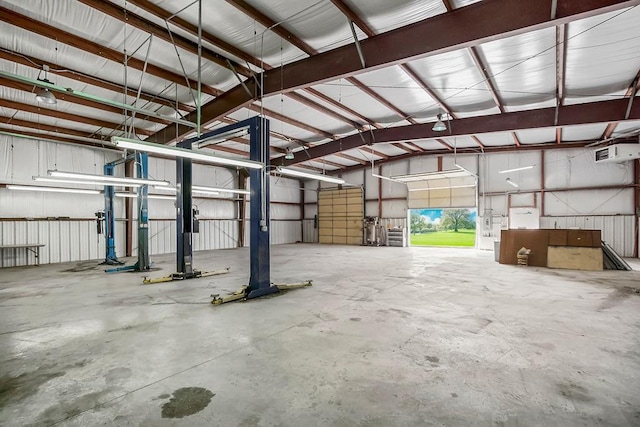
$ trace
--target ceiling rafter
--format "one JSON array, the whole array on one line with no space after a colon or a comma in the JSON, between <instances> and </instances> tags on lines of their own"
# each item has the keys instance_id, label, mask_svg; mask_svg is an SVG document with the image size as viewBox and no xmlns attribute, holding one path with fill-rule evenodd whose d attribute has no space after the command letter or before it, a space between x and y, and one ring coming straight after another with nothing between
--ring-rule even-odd
<instances>
[{"instance_id":1,"label":"ceiling rafter","mask_svg":"<svg viewBox=\"0 0 640 427\"><path fill-rule=\"evenodd\" d=\"M58 41L62 43L121 64L125 62L125 54L75 35L66 31L59 29L40 21L35 20L0 6L0 20L34 33ZM150 63L146 67L146 72L159 78L186 86L187 79L183 76ZM127 57L127 65L133 68L141 71L145 69L144 61L134 57ZM208 94L216 96L221 94L221 91L212 87L206 85L202 85L202 91ZM188 79L189 84L194 88L198 85L194 79Z\"/></svg>"},{"instance_id":2,"label":"ceiling rafter","mask_svg":"<svg viewBox=\"0 0 640 427\"><path fill-rule=\"evenodd\" d=\"M8 100L0 98L0 107L8 108L35 114L52 117L59 119L91 125L100 128L104 128L114 130L123 130L123 123L119 123L109 122L104 120L96 119L81 115L69 113L42 106L27 104L21 102ZM139 135L148 135L152 134L152 131L140 128L135 128L135 133Z\"/></svg>"},{"instance_id":3,"label":"ceiling rafter","mask_svg":"<svg viewBox=\"0 0 640 427\"><path fill-rule=\"evenodd\" d=\"M435 101L442 107L442 109L451 115L455 118L453 111L451 109L429 86L408 64L400 64L399 67L416 83ZM372 37L376 35L376 32L352 9L342 0L331 0L334 5L350 20L362 30L368 37ZM403 118L407 117L406 113L402 113Z\"/></svg>"},{"instance_id":4,"label":"ceiling rafter","mask_svg":"<svg viewBox=\"0 0 640 427\"><path fill-rule=\"evenodd\" d=\"M66 144L70 144L90 147L99 148L105 148L105 144L97 140L95 142L80 140L75 139L70 136L66 137L61 136L57 134L53 134L40 132L36 132L20 129L16 129L9 126L4 125L0 125L0 131L8 132L12 133L26 136L34 138L41 138L61 142Z\"/></svg>"},{"instance_id":5,"label":"ceiling rafter","mask_svg":"<svg viewBox=\"0 0 640 427\"><path fill-rule=\"evenodd\" d=\"M141 30L159 37L168 42L172 43L172 38L167 29L156 24L138 15L107 2L100 0L79 0L84 4L96 9L109 16L132 25ZM253 75L250 69L239 64L205 47L201 47L202 56L228 69L227 61L231 62L236 72L247 78ZM357 123L321 105L298 94L286 94L292 98L333 118L344 122L356 128L361 127ZM192 54L198 55L198 44L177 34L173 34L173 39L179 47ZM297 127L309 130L310 126L281 114L268 110L264 110L265 114ZM139 2L148 12L166 20L171 16L169 12L157 6L152 7L148 2ZM197 35L197 27L181 19L180 27ZM221 40L208 33L212 38L212 43L220 44ZM268 64L261 64L264 69L272 69ZM235 53L240 53L240 49L234 49ZM247 54L243 54L244 58L251 57ZM259 63L258 59L254 58L254 63ZM174 22L176 16L170 22ZM324 135L329 134L322 131ZM203 37L203 40L210 40ZM230 46L222 42L226 46Z\"/></svg>"},{"instance_id":6,"label":"ceiling rafter","mask_svg":"<svg viewBox=\"0 0 640 427\"><path fill-rule=\"evenodd\" d=\"M99 140L104 142L104 136L97 134L70 128L54 125L33 122L26 120L18 119L14 117L10 117L0 116L0 122L8 125L12 125L45 131L74 136Z\"/></svg>"},{"instance_id":7,"label":"ceiling rafter","mask_svg":"<svg viewBox=\"0 0 640 427\"><path fill-rule=\"evenodd\" d=\"M501 132L514 132L518 130L555 127L556 107L545 108L465 118L456 120L456 126L450 130L452 136L457 136ZM427 124L412 125L381 129L377 129L361 135L352 135L314 147L307 151L312 158L322 157L333 153L360 147L366 144L384 143L412 139L423 139L438 138L437 133ZM640 104L633 105L628 117L625 119L628 103L626 99L561 106L558 110L558 125L563 126L613 122L629 120L640 120Z\"/></svg>"},{"instance_id":8,"label":"ceiling rafter","mask_svg":"<svg viewBox=\"0 0 640 427\"><path fill-rule=\"evenodd\" d=\"M79 97L70 92L61 92L56 94L57 101L64 101L116 114L123 115L123 110L113 106L107 105L94 101ZM24 91L29 93L33 93L34 87L28 84L14 81L0 76L0 86L3 86ZM170 122L153 116L145 116L136 114L136 119L144 120L162 124L169 126ZM131 116L132 112L126 111L127 116Z\"/></svg>"},{"instance_id":9,"label":"ceiling rafter","mask_svg":"<svg viewBox=\"0 0 640 427\"><path fill-rule=\"evenodd\" d=\"M122 94L125 89L120 84L97 78L75 70L71 69L67 66L63 66L31 56L11 52L0 49L0 58L37 69L41 70L43 65L49 65L49 74L54 74L116 92ZM140 98L146 101L171 107L176 108L176 102L172 100L145 91L141 91ZM180 110L190 112L196 110L193 106L178 102L177 107ZM137 97L137 89L128 87L127 92L131 97Z\"/></svg>"},{"instance_id":10,"label":"ceiling rafter","mask_svg":"<svg viewBox=\"0 0 640 427\"><path fill-rule=\"evenodd\" d=\"M108 1L100 0L77 0L80 2L111 17L141 30L185 50L189 52L197 51L198 47L196 43L176 33L170 34L167 29L152 22L130 11L115 5ZM223 56L209 49L202 48L202 57L226 69L231 70L227 61L229 61L234 69L246 76L252 74L248 68L232 59Z\"/></svg>"},{"instance_id":11,"label":"ceiling rafter","mask_svg":"<svg viewBox=\"0 0 640 427\"><path fill-rule=\"evenodd\" d=\"M341 157L347 160L361 164L366 164L370 163L366 160L349 155L345 153L336 153L335 155L339 157Z\"/></svg>"},{"instance_id":12,"label":"ceiling rafter","mask_svg":"<svg viewBox=\"0 0 640 427\"><path fill-rule=\"evenodd\" d=\"M354 44L345 45L283 66L276 69L264 71L260 79L264 81L263 94L268 95L287 92L319 83L373 70L387 66L471 46L477 46L508 34L512 36L536 29L546 28L579 19L632 6L637 1L603 0L575 1L571 0L555 0L557 4L556 20L550 18L548 1L524 2L517 0L485 0L462 8L417 22L361 41L360 45L368 62L364 68L357 57ZM251 100L242 86L238 85L204 105L202 110L203 124L212 121L239 108ZM190 131L186 126L171 126L160 131L149 139L158 142L168 142ZM254 82L247 80L247 87L255 88ZM194 117L192 113L186 117Z\"/></svg>"},{"instance_id":13,"label":"ceiling rafter","mask_svg":"<svg viewBox=\"0 0 640 427\"><path fill-rule=\"evenodd\" d=\"M632 96L633 96L640 91L640 70L634 78L630 84L630 85L625 93L624 98L628 100ZM601 139L606 139L610 138L618 124L617 122L612 122L607 125Z\"/></svg>"},{"instance_id":14,"label":"ceiling rafter","mask_svg":"<svg viewBox=\"0 0 640 427\"><path fill-rule=\"evenodd\" d=\"M489 88L489 91L496 105L501 113L505 113L506 111L503 103L498 92L497 85L484 62L480 57L476 46L471 46L468 51L477 69L481 74L482 78ZM516 146L520 146L521 144L519 139L515 132L511 132L511 136Z\"/></svg>"},{"instance_id":15,"label":"ceiling rafter","mask_svg":"<svg viewBox=\"0 0 640 427\"><path fill-rule=\"evenodd\" d=\"M444 5L447 12L451 12L455 9L453 5L450 1L451 0L442 0L443 5ZM457 117L454 112L452 112L450 108L447 107L447 105L441 102L441 104L440 104L445 111L454 119L458 118ZM471 138L477 143L479 147L484 148L484 146L482 142L475 135L471 135ZM438 96L433 99L439 100Z\"/></svg>"},{"instance_id":16,"label":"ceiling rafter","mask_svg":"<svg viewBox=\"0 0 640 427\"><path fill-rule=\"evenodd\" d=\"M357 147L359 150L364 151L370 154L380 157L384 159L388 159L391 157L390 156L383 153L374 149L370 146L360 146L362 147Z\"/></svg>"},{"instance_id":17,"label":"ceiling rafter","mask_svg":"<svg viewBox=\"0 0 640 427\"><path fill-rule=\"evenodd\" d=\"M519 147L507 146L501 146L487 147L484 151L485 153L514 152L533 151L546 150L565 149L582 148L588 145L591 141L581 142L566 143L559 145L554 142L539 144L526 144ZM377 165L404 160L420 156L437 156L449 153L443 149L441 150L430 150L422 153L406 154L376 161ZM343 174L354 171L361 170L365 167L361 165L353 165L338 171ZM478 154L478 148L461 148L457 150L458 154Z\"/></svg>"},{"instance_id":18,"label":"ceiling rafter","mask_svg":"<svg viewBox=\"0 0 640 427\"><path fill-rule=\"evenodd\" d=\"M316 56L319 52L290 31L260 11L243 0L226 0L227 2L275 33L305 53L310 56ZM347 77L346 80L386 107L397 114L403 119L407 120L411 118L401 110L383 97L372 90L357 79L353 77Z\"/></svg>"},{"instance_id":19,"label":"ceiling rafter","mask_svg":"<svg viewBox=\"0 0 640 427\"><path fill-rule=\"evenodd\" d=\"M565 92L566 61L567 45L567 36L566 25L560 25L556 27L556 101L558 108L564 104ZM562 136L563 130L561 126L556 129L556 143L559 144L562 142Z\"/></svg>"}]
</instances>

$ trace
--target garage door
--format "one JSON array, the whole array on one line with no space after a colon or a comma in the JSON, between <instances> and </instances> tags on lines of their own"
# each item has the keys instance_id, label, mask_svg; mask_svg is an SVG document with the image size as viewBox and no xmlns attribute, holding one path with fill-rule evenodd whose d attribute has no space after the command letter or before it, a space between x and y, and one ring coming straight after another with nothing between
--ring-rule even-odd
<instances>
[{"instance_id":1,"label":"garage door","mask_svg":"<svg viewBox=\"0 0 640 427\"><path fill-rule=\"evenodd\" d=\"M363 223L364 211L363 192L361 188L352 188L340 190L320 190L318 199L319 242L329 244L339 244L360 245L363 241Z\"/></svg>"},{"instance_id":2,"label":"garage door","mask_svg":"<svg viewBox=\"0 0 640 427\"><path fill-rule=\"evenodd\" d=\"M446 171L421 174L397 176L392 178L406 183L408 191L408 206L410 209L431 208L466 208L476 206L476 177L463 170L451 170Z\"/></svg>"}]
</instances>

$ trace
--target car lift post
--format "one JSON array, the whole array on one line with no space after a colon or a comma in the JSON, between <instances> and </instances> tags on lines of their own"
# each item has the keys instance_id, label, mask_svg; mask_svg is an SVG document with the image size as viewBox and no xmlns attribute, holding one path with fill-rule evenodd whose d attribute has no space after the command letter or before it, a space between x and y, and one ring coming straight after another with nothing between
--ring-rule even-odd
<instances>
[{"instance_id":1,"label":"car lift post","mask_svg":"<svg viewBox=\"0 0 640 427\"><path fill-rule=\"evenodd\" d=\"M105 207L104 216L105 256L105 260L100 264L105 265L121 265L124 263L117 258L115 246L115 226L114 203L115 190L113 185L106 185L104 188L104 193ZM104 175L113 176L116 164L114 163L108 163L104 165Z\"/></svg>"},{"instance_id":2,"label":"car lift post","mask_svg":"<svg viewBox=\"0 0 640 427\"><path fill-rule=\"evenodd\" d=\"M134 265L118 267L105 270L108 273L113 273L125 271L149 271L151 264L149 256L148 210L148 185L141 185L137 191L138 223L138 236L137 261ZM137 178L148 179L148 154L143 152L135 152L134 159L136 174ZM113 204L110 211L113 217ZM105 216L109 210L105 209Z\"/></svg>"}]
</instances>

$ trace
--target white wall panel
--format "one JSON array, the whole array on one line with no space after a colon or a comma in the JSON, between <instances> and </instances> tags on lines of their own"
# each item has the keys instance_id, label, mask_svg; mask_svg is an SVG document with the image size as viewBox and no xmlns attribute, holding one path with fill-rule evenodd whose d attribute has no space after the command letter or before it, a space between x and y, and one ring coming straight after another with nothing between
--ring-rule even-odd
<instances>
[{"instance_id":1,"label":"white wall panel","mask_svg":"<svg viewBox=\"0 0 640 427\"><path fill-rule=\"evenodd\" d=\"M545 192L545 210L544 214L548 216L565 215L606 215L627 214L631 215L634 213L633 204L633 189L628 188L624 189L588 190L555 192Z\"/></svg>"},{"instance_id":2,"label":"white wall panel","mask_svg":"<svg viewBox=\"0 0 640 427\"><path fill-rule=\"evenodd\" d=\"M318 229L314 227L316 222L312 219L305 219L303 222L303 232L302 241L305 243L318 243Z\"/></svg>"},{"instance_id":3,"label":"white wall panel","mask_svg":"<svg viewBox=\"0 0 640 427\"><path fill-rule=\"evenodd\" d=\"M633 167L631 162L619 163L594 163L593 149L576 149L574 150L550 150L545 153L545 187L549 189L556 188L582 187L612 185L630 184L633 180Z\"/></svg>"},{"instance_id":4,"label":"white wall panel","mask_svg":"<svg viewBox=\"0 0 640 427\"><path fill-rule=\"evenodd\" d=\"M301 221L297 220L286 221L282 220L272 220L270 234L271 244L282 244L293 243L302 241L302 230Z\"/></svg>"}]
</instances>

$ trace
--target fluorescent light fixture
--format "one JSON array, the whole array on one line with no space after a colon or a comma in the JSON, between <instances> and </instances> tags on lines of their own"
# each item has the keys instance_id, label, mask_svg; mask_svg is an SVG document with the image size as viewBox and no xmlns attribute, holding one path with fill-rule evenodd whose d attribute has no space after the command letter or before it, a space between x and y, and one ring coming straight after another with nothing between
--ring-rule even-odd
<instances>
[{"instance_id":1,"label":"fluorescent light fixture","mask_svg":"<svg viewBox=\"0 0 640 427\"><path fill-rule=\"evenodd\" d=\"M221 142L227 141L233 138L239 138L245 136L249 134L249 129L245 127L245 128L234 129L226 132L221 133L207 137L201 137L201 139L193 142L199 148L214 144ZM214 130L209 131L213 132Z\"/></svg>"},{"instance_id":2,"label":"fluorescent light fixture","mask_svg":"<svg viewBox=\"0 0 640 427\"><path fill-rule=\"evenodd\" d=\"M446 131L447 129L446 125L442 120L442 114L438 114L437 117L438 118L437 122L433 125L432 130L438 132Z\"/></svg>"},{"instance_id":3,"label":"fluorescent light fixture","mask_svg":"<svg viewBox=\"0 0 640 427\"><path fill-rule=\"evenodd\" d=\"M528 165L530 166L525 166L516 168L498 171L498 173L502 174L507 173L525 170L531 169L535 166L531 165Z\"/></svg>"},{"instance_id":4,"label":"fluorescent light fixture","mask_svg":"<svg viewBox=\"0 0 640 427\"><path fill-rule=\"evenodd\" d=\"M236 189L222 188L210 187L196 186L192 186L192 190L195 191L206 191L218 193L223 193L244 194L250 194L250 190Z\"/></svg>"},{"instance_id":5,"label":"fluorescent light fixture","mask_svg":"<svg viewBox=\"0 0 640 427\"><path fill-rule=\"evenodd\" d=\"M516 188L519 188L519 185L515 182L510 179L511 178L506 178L506 182L512 186Z\"/></svg>"},{"instance_id":6,"label":"fluorescent light fixture","mask_svg":"<svg viewBox=\"0 0 640 427\"><path fill-rule=\"evenodd\" d=\"M373 177L381 179L406 185L406 183L402 181L397 180L393 178L384 176L378 174L372 173L372 177Z\"/></svg>"},{"instance_id":7,"label":"fluorescent light fixture","mask_svg":"<svg viewBox=\"0 0 640 427\"><path fill-rule=\"evenodd\" d=\"M71 172L67 172L54 170L49 170L48 174L53 177L67 178L96 182L101 183L101 185L115 184L119 184L123 186L139 186L143 185L164 186L168 186L171 184L167 181L155 180L136 178L132 178L116 177L108 175L97 175Z\"/></svg>"},{"instance_id":8,"label":"fluorescent light fixture","mask_svg":"<svg viewBox=\"0 0 640 427\"><path fill-rule=\"evenodd\" d=\"M238 189L222 188L213 187L197 186L192 186L192 192L210 194L216 195L220 193L248 194L250 194L249 190ZM157 187L158 190L167 191L175 193L177 191L175 187Z\"/></svg>"},{"instance_id":9,"label":"fluorescent light fixture","mask_svg":"<svg viewBox=\"0 0 640 427\"><path fill-rule=\"evenodd\" d=\"M254 161L228 158L214 155L199 151L195 151L179 147L175 147L151 143L118 137L112 137L111 142L117 146L122 148L176 157L185 158L193 160L197 160L209 163L229 166L244 167L252 169L260 169L264 167L262 163Z\"/></svg>"},{"instance_id":10,"label":"fluorescent light fixture","mask_svg":"<svg viewBox=\"0 0 640 427\"><path fill-rule=\"evenodd\" d=\"M468 177L469 173L465 170L457 169L441 171L414 174L406 175L392 176L391 178L395 180L403 182L407 182L427 180L450 178L464 177Z\"/></svg>"},{"instance_id":11,"label":"fluorescent light fixture","mask_svg":"<svg viewBox=\"0 0 640 427\"><path fill-rule=\"evenodd\" d=\"M148 198L150 199L169 200L175 201L175 196L163 195L148 194ZM137 198L137 193L116 192L115 195L116 197L129 198Z\"/></svg>"},{"instance_id":12,"label":"fluorescent light fixture","mask_svg":"<svg viewBox=\"0 0 640 427\"><path fill-rule=\"evenodd\" d=\"M70 184L93 185L97 185L104 186L105 182L86 180L77 180L52 177L47 177L33 176L32 179L39 182L49 182ZM143 184L128 184L122 186L133 187L139 187Z\"/></svg>"},{"instance_id":13,"label":"fluorescent light fixture","mask_svg":"<svg viewBox=\"0 0 640 427\"><path fill-rule=\"evenodd\" d=\"M325 175L316 174L304 172L287 168L281 167L277 167L276 171L284 175L293 176L302 178L313 179L332 183L339 184L343 184L345 183L344 179L332 177Z\"/></svg>"},{"instance_id":14,"label":"fluorescent light fixture","mask_svg":"<svg viewBox=\"0 0 640 427\"><path fill-rule=\"evenodd\" d=\"M10 190L29 191L50 192L65 193L88 194L100 194L101 191L95 190L68 188L52 187L36 186L16 185L10 184L5 187Z\"/></svg>"},{"instance_id":15,"label":"fluorescent light fixture","mask_svg":"<svg viewBox=\"0 0 640 427\"><path fill-rule=\"evenodd\" d=\"M423 191L440 190L445 189L466 188L471 188L477 186L474 184L467 184L463 185L456 185L448 186L434 187L414 188L410 188L407 190L411 192L416 191Z\"/></svg>"}]
</instances>

